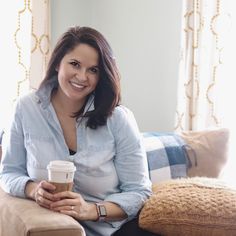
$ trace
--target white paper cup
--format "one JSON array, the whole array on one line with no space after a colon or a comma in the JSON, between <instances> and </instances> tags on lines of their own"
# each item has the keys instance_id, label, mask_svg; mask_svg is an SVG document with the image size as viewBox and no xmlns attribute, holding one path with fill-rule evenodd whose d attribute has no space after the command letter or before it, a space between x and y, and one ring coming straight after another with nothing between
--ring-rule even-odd
<instances>
[{"instance_id":1,"label":"white paper cup","mask_svg":"<svg viewBox=\"0 0 236 236\"><path fill-rule=\"evenodd\" d=\"M72 190L74 174L76 169L75 165L71 162L67 161L56 160L50 162L47 167L48 171L48 181L54 185L56 186L56 190L53 192L70 191Z\"/></svg>"}]
</instances>

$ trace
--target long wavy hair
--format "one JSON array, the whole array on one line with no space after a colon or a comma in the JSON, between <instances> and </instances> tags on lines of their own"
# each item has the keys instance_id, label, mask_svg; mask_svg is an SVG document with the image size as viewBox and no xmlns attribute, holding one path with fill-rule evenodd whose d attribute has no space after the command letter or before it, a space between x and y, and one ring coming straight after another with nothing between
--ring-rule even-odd
<instances>
[{"instance_id":1,"label":"long wavy hair","mask_svg":"<svg viewBox=\"0 0 236 236\"><path fill-rule=\"evenodd\" d=\"M99 74L100 78L98 84L93 92L94 98L94 110L85 112L84 115L84 107L80 110L75 113L73 117L77 119L82 116L87 118L87 126L93 129L106 124L108 116L112 114L112 112L116 106L120 104L120 74L118 70L112 50L109 44L102 34L96 30L92 28L88 27L82 27L76 26L68 29L61 37L58 41L51 55L48 65L45 77L41 83L39 88L43 86L47 81L55 77L58 73L56 70L64 56L71 51L78 45L82 43L88 45L92 47L98 52L99 58Z\"/></svg>"}]
</instances>

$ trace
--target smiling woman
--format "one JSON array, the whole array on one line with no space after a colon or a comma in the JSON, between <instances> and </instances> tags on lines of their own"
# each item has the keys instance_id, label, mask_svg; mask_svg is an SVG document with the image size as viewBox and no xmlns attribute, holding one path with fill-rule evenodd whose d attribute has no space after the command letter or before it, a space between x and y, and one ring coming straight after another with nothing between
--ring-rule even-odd
<instances>
[{"instance_id":1,"label":"smiling woman","mask_svg":"<svg viewBox=\"0 0 236 236\"><path fill-rule=\"evenodd\" d=\"M8 138L4 139L4 154L2 162L0 177L2 188L8 193L14 196L33 199L39 205L50 210L71 216L80 221L84 227L87 236L110 236L125 223L135 218L146 200L151 195L151 184L148 173L147 162L142 138L135 119L131 111L120 104L120 76L111 48L103 35L93 28L76 26L68 29L59 39L52 53L45 77L37 91L27 94L18 100L10 129L6 131ZM73 182L73 191L65 191L54 193L56 186L47 180L47 165L51 160L71 161L76 166L76 170Z\"/></svg>"}]
</instances>

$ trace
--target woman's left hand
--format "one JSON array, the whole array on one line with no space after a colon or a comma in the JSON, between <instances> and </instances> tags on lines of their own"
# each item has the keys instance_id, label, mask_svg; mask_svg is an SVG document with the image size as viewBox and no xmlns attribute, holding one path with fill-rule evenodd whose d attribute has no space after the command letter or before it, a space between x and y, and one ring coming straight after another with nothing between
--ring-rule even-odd
<instances>
[{"instance_id":1,"label":"woman's left hand","mask_svg":"<svg viewBox=\"0 0 236 236\"><path fill-rule=\"evenodd\" d=\"M61 200L54 202L50 204L50 209L73 217L78 220L97 220L98 216L96 208L96 205L93 203L86 202L80 194L78 193L73 192L69 191L64 191L66 192L62 192L55 194L54 193L54 198L58 199L62 199Z\"/></svg>"}]
</instances>

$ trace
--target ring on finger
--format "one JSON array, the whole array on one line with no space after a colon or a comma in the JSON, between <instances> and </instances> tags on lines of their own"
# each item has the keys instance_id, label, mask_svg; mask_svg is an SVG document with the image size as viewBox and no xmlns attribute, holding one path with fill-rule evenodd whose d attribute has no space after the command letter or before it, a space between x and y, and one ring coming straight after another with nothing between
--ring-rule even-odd
<instances>
[{"instance_id":1,"label":"ring on finger","mask_svg":"<svg viewBox=\"0 0 236 236\"><path fill-rule=\"evenodd\" d=\"M73 211L74 210L74 206L71 206L71 210Z\"/></svg>"}]
</instances>

